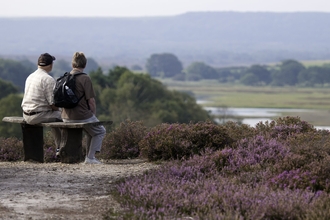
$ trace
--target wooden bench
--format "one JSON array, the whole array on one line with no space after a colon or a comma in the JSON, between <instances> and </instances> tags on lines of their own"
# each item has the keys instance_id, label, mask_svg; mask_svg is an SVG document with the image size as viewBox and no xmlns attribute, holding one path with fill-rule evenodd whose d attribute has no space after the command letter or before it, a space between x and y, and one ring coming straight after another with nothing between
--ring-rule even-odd
<instances>
[{"instance_id":1,"label":"wooden bench","mask_svg":"<svg viewBox=\"0 0 330 220\"><path fill-rule=\"evenodd\" d=\"M110 125L113 121L104 121L88 123L72 123L58 122L42 123L34 125L27 124L22 117L4 117L1 121L12 123L16 123L21 124L23 139L24 157L24 161L28 161L30 160L40 162L44 162L44 154L43 147L44 143L43 134L43 127L60 128L61 132L60 153L60 159L62 163L76 163L80 162L84 160L83 156L82 147L83 131L84 127L89 126L93 126L106 124Z\"/></svg>"}]
</instances>

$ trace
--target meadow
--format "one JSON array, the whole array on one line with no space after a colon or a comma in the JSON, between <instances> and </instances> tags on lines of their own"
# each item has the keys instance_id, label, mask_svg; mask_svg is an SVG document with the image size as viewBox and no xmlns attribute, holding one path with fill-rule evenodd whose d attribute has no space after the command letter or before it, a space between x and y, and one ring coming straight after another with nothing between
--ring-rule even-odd
<instances>
[{"instance_id":1,"label":"meadow","mask_svg":"<svg viewBox=\"0 0 330 220\"><path fill-rule=\"evenodd\" d=\"M241 108L269 108L292 109L307 109L312 111L304 112L287 112L283 110L282 116L298 116L302 119L316 126L330 126L330 88L326 87L318 88L283 87L273 87L269 86L261 87L253 87L249 86L225 84L214 81L184 82L175 81L166 79L161 81L170 89L185 92L193 95L198 100L202 100L201 106L210 107L215 107L226 108L230 107Z\"/></svg>"},{"instance_id":2,"label":"meadow","mask_svg":"<svg viewBox=\"0 0 330 220\"><path fill-rule=\"evenodd\" d=\"M203 100L208 101L202 105L208 106L219 107L227 106L225 107L263 108L286 108L309 109L329 109L330 103L330 88L311 88L289 87L272 87L268 86L262 87L256 87L218 83L217 81L182 82L167 80L161 80L169 89L186 92L193 94L197 100Z\"/></svg>"}]
</instances>

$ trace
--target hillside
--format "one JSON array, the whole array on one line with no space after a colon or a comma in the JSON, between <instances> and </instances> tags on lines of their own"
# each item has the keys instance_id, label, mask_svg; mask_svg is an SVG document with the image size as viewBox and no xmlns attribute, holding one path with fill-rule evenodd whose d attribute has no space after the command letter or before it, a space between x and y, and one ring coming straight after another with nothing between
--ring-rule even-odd
<instances>
[{"instance_id":1,"label":"hillside","mask_svg":"<svg viewBox=\"0 0 330 220\"><path fill-rule=\"evenodd\" d=\"M257 63L274 62L289 58L302 60L329 59L330 55L329 49L330 29L330 13L263 13L251 12L247 13L235 12L193 12L176 16L162 17L116 18L71 18L67 17L59 18L50 17L44 18L0 18L0 25L3 31L0 37L1 47L0 56L7 57L35 56L47 51L59 57L70 57L74 51L83 51L89 56L94 58L99 62L104 62L120 64L137 64L144 65L146 60L151 54L167 52L174 53L185 65L193 61L202 61L215 66L224 66Z\"/></svg>"}]
</instances>

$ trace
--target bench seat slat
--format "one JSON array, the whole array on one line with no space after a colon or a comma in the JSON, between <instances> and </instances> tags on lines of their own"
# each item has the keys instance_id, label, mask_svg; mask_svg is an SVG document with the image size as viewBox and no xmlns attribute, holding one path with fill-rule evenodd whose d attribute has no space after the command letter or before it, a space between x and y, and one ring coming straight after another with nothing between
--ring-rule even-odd
<instances>
[{"instance_id":1,"label":"bench seat slat","mask_svg":"<svg viewBox=\"0 0 330 220\"><path fill-rule=\"evenodd\" d=\"M109 125L113 123L112 121L98 121L100 122L82 123L77 123L59 122L53 122L36 124L36 126L50 127L67 128L82 128L86 126L93 125L105 125L105 124ZM26 123L23 118L24 117L19 117L13 116L15 117L5 117L1 120L5 122L15 123L24 124Z\"/></svg>"}]
</instances>

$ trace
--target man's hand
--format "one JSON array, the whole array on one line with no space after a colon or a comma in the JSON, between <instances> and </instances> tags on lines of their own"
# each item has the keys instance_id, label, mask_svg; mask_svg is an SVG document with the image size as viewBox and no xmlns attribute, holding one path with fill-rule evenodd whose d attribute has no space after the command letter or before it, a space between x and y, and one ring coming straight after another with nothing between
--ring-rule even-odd
<instances>
[{"instance_id":1,"label":"man's hand","mask_svg":"<svg viewBox=\"0 0 330 220\"><path fill-rule=\"evenodd\" d=\"M54 111L60 111L60 108L55 106L56 105L50 105L51 109Z\"/></svg>"}]
</instances>

